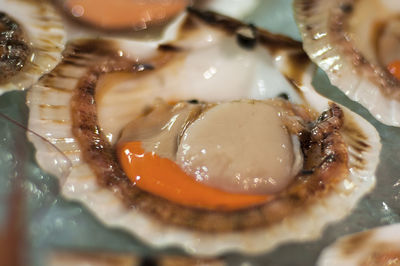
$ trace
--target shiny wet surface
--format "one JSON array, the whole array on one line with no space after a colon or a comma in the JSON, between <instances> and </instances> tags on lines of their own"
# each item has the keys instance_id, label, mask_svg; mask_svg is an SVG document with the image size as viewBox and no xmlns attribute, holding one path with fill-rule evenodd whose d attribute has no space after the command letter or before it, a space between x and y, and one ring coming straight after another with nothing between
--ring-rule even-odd
<instances>
[{"instance_id":1,"label":"shiny wet surface","mask_svg":"<svg viewBox=\"0 0 400 266\"><path fill-rule=\"evenodd\" d=\"M24 129L7 120L0 118L0 140L1 144L0 167L2 174L0 178L0 225L4 225L7 207L7 199L12 186L12 181L20 161L24 160L22 172L26 178L23 185L27 195L26 225L28 230L29 264L34 265L43 265L46 254L52 250L67 249L116 251L155 256L162 254L184 254L181 250L171 248L163 250L154 250L121 230L107 228L91 215L87 209L80 204L60 197L57 180L44 172L35 163L33 147L26 138ZM375 189L362 199L351 215L339 222L328 226L319 240L300 243L286 243L269 253L250 257L235 253L221 255L231 265L314 265L322 248L330 244L339 236L386 224L400 222L400 166L398 162L400 155L400 129L383 125L373 118L366 109L348 99L342 92L331 86L326 76L322 71L318 71L314 79L314 85L322 94L346 106L361 115L373 124L379 132L382 139L381 161L377 170L377 183ZM280 32L299 39L291 12L291 0L283 1L265 1L249 20L274 32ZM0 96L0 112L9 116L26 125L28 111L24 103L26 92L11 92ZM15 152L16 142L20 145L24 145L29 151L23 159Z\"/></svg>"}]
</instances>

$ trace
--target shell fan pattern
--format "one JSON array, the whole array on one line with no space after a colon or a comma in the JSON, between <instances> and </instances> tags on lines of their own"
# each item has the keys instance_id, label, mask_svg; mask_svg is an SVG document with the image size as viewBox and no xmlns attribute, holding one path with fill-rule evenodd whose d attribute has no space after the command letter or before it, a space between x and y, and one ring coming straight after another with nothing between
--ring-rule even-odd
<instances>
[{"instance_id":1,"label":"shell fan pattern","mask_svg":"<svg viewBox=\"0 0 400 266\"><path fill-rule=\"evenodd\" d=\"M187 16L178 27L177 36L161 44L133 42L129 44L112 39L72 40L65 49L62 62L33 85L27 96L27 104L30 109L29 128L43 136L66 154L72 163L72 170L61 187L63 196L82 202L106 225L122 228L146 242L157 247L178 245L191 254L215 255L230 251L238 251L248 254L267 252L283 242L316 239L326 224L341 219L349 213L363 195L371 190L375 183L375 171L381 146L379 137L375 129L361 117L319 95L310 84L315 68L301 49L301 43L280 35L276 35L216 13L189 9ZM160 99L169 104L185 101L191 104L231 102L246 99L252 103L259 101L269 102L287 116L288 131L298 138L304 154L311 154L314 148L321 157L305 156L305 164L309 163L312 167L300 172L289 186L266 203L234 211L210 210L181 205L140 189L124 173L116 158L115 146L123 128L134 118L149 113ZM48 162L52 154L38 142L31 138L37 150L36 158L42 168L56 175L58 171Z\"/></svg>"}]
</instances>

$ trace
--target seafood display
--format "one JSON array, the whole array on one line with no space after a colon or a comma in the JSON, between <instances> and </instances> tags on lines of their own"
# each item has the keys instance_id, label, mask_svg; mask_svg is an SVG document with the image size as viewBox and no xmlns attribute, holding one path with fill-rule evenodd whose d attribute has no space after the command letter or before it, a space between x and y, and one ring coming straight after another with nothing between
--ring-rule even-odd
<instances>
[{"instance_id":1,"label":"seafood display","mask_svg":"<svg viewBox=\"0 0 400 266\"><path fill-rule=\"evenodd\" d=\"M229 251L238 251L248 254L267 252L283 242L316 239L326 225L347 215L362 196L374 187L376 168L381 145L377 131L361 117L319 95L310 84L315 69L303 51L300 43L284 36L273 34L216 13L189 9L165 30L162 40L148 42L108 38L71 40L63 53L63 61L28 91L27 104L30 109L29 128L43 136L67 155L72 163L71 173L61 183L63 196L82 202L105 224L125 229L145 242L158 247L178 245L191 254L215 255ZM37 151L36 158L42 168L56 176L59 166L48 163L53 154L32 138Z\"/></svg>"},{"instance_id":2,"label":"seafood display","mask_svg":"<svg viewBox=\"0 0 400 266\"><path fill-rule=\"evenodd\" d=\"M64 28L60 16L52 5L48 1L12 0L2 0L0 3L0 29L1 33L0 42L0 93L12 90L19 90L28 88L44 74L50 71L61 59L61 53L64 49L65 43L66 42Z\"/></svg>"},{"instance_id":3,"label":"seafood display","mask_svg":"<svg viewBox=\"0 0 400 266\"><path fill-rule=\"evenodd\" d=\"M343 237L342 237L330 246L324 249L318 261L318 265L322 266L335 265L366 265L370 266L377 265L398 265L400 262L400 242L397 236L400 231L400 224L394 224L380 227Z\"/></svg>"},{"instance_id":4,"label":"seafood display","mask_svg":"<svg viewBox=\"0 0 400 266\"><path fill-rule=\"evenodd\" d=\"M111 5L109 0L0 0L0 139L2 143L0 167L4 172L0 188L0 212L4 216L0 242L3 246L0 264L64 265L79 264L126 265L320 265L400 265L399 233L400 213L399 171L400 129L400 2L396 0L285 0L278 1L240 0L115 0Z\"/></svg>"},{"instance_id":5,"label":"seafood display","mask_svg":"<svg viewBox=\"0 0 400 266\"><path fill-rule=\"evenodd\" d=\"M312 60L327 73L332 84L338 87L350 98L366 107L376 119L385 124L393 126L400 126L400 99L399 95L400 81L399 77L400 69L400 44L399 39L400 19L400 2L395 0L368 0L324 1L296 0L294 3L295 15L303 40L305 50Z\"/></svg>"},{"instance_id":6,"label":"seafood display","mask_svg":"<svg viewBox=\"0 0 400 266\"><path fill-rule=\"evenodd\" d=\"M61 59L61 55L67 41L79 38L98 37L133 41L146 39L157 42L162 39L163 26L166 22L174 20L190 2L186 0L165 2L166 1L152 2L148 8L138 1L127 7L127 0L114 3L115 9L108 9L107 2L91 1L59 1L3 0L0 3L0 17L1 33L0 46L1 50L0 67L0 93L15 90L27 89L43 75L53 69ZM237 1L234 7L238 8L227 12L239 17L256 6L257 1ZM205 1L200 5L204 8L220 9L227 5L222 1ZM138 8L142 8L141 16L129 16L128 20L121 20L120 12L140 13ZM152 34L132 34L131 32L151 28ZM153 10L151 14L146 13L147 8ZM168 6L169 13L163 14Z\"/></svg>"}]
</instances>

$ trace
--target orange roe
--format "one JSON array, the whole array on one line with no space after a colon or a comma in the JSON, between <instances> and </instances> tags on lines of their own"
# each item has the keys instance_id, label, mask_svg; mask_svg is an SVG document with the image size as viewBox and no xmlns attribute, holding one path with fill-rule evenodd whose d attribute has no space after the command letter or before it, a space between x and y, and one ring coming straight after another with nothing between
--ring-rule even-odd
<instances>
[{"instance_id":1,"label":"orange roe","mask_svg":"<svg viewBox=\"0 0 400 266\"><path fill-rule=\"evenodd\" d=\"M170 19L185 9L188 4L188 0L155 0L151 1L133 0L65 0L64 6L72 16L87 22L93 25L101 28L110 30L117 29L140 28L138 29L146 28L148 24L156 24Z\"/></svg>"},{"instance_id":2,"label":"orange roe","mask_svg":"<svg viewBox=\"0 0 400 266\"><path fill-rule=\"evenodd\" d=\"M135 183L137 186L146 191L164 198L168 200L182 205L208 209L213 210L233 210L240 209L267 202L273 199L274 195L257 195L233 193L223 191L203 184L197 181L192 177L187 175L176 163L166 158L162 158L151 152L145 152L141 146L141 142L129 142L117 145L117 152L121 166L131 181Z\"/></svg>"},{"instance_id":3,"label":"orange roe","mask_svg":"<svg viewBox=\"0 0 400 266\"><path fill-rule=\"evenodd\" d=\"M400 60L396 60L392 62L387 66L387 68L391 74L397 78L399 81L400 79Z\"/></svg>"}]
</instances>

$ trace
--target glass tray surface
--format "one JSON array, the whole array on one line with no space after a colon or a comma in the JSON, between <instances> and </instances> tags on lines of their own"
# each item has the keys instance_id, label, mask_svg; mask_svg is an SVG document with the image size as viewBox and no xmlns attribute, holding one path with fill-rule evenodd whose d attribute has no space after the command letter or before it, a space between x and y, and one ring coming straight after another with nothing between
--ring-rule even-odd
<instances>
[{"instance_id":1,"label":"glass tray surface","mask_svg":"<svg viewBox=\"0 0 400 266\"><path fill-rule=\"evenodd\" d=\"M16 173L22 171L24 178L23 186L26 192L25 220L27 225L28 245L26 256L31 265L43 265L47 254L54 249L91 250L126 252L146 256L158 256L162 254L185 254L180 249L171 247L167 249L153 249L121 230L106 227L99 221L81 204L63 198L59 195L58 180L41 170L35 162L33 145L27 140L25 130L0 116L0 139L1 143L0 162L0 225L4 225L7 213L8 199ZM398 162L400 157L400 128L385 126L373 118L365 108L349 99L340 91L331 85L327 77L322 71L318 69L313 80L313 84L321 94L349 108L364 117L376 127L380 134L383 147L377 172L377 181L375 189L363 198L351 214L343 220L328 226L318 240L298 243L283 244L271 252L254 256L247 256L237 253L223 254L221 258L231 265L288 265L314 265L322 249L333 242L339 236L382 225L400 222L400 166ZM261 2L260 7L245 20L274 32L284 34L296 39L300 39L293 17L291 0L270 0ZM0 97L0 112L26 125L29 111L25 104L26 92L7 92ZM24 151L22 155L17 149Z\"/></svg>"}]
</instances>

